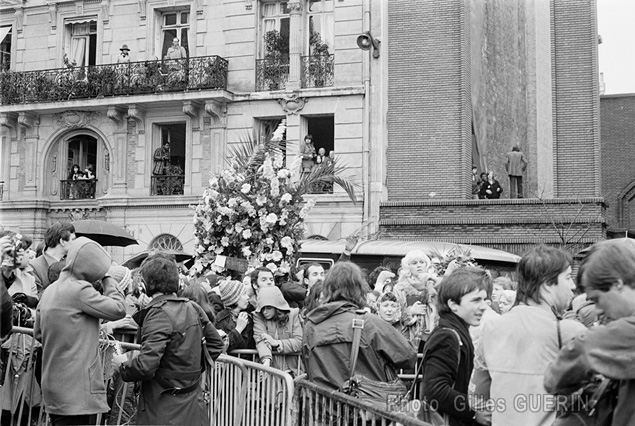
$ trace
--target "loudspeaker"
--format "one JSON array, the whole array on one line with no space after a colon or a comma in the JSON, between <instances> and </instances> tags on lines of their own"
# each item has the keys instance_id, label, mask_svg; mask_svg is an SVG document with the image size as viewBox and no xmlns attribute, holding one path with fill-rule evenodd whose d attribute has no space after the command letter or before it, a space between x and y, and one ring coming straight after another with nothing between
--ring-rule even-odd
<instances>
[{"instance_id":1,"label":"loudspeaker","mask_svg":"<svg viewBox=\"0 0 635 426\"><path fill-rule=\"evenodd\" d=\"M373 37L369 31L368 31L358 36L357 40L357 44L360 49L365 50L369 50L373 47L373 57L378 59L379 55L379 48L380 40Z\"/></svg>"}]
</instances>

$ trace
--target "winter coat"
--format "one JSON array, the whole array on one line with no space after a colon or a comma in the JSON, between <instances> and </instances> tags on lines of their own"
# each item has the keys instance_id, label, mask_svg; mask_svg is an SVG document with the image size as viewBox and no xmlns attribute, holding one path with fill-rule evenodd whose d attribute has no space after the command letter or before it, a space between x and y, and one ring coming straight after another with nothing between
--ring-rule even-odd
<instances>
[{"instance_id":1,"label":"winter coat","mask_svg":"<svg viewBox=\"0 0 635 426\"><path fill-rule=\"evenodd\" d=\"M337 389L351 376L349 366L353 337L352 321L357 317L358 306L346 301L337 301L324 304L311 311L306 317L302 347L302 357L309 380L332 389ZM355 374L360 374L369 379L385 382L391 380L396 369L405 369L414 367L416 352L407 340L390 324L379 317L361 310L364 322Z\"/></svg>"},{"instance_id":2,"label":"winter coat","mask_svg":"<svg viewBox=\"0 0 635 426\"><path fill-rule=\"evenodd\" d=\"M608 378L619 380L619 393L617 405L613 412L612 426L629 426L635 424L635 353L635 315L613 321L604 326L597 326L580 333L572 340L565 344L556 359L548 368L545 374L544 386L549 393L567 394L572 393L588 381L592 374L599 373Z\"/></svg>"},{"instance_id":3,"label":"winter coat","mask_svg":"<svg viewBox=\"0 0 635 426\"><path fill-rule=\"evenodd\" d=\"M4 283L4 277L0 272L0 338L6 336L12 329L13 313L12 302Z\"/></svg>"},{"instance_id":4,"label":"winter coat","mask_svg":"<svg viewBox=\"0 0 635 426\"><path fill-rule=\"evenodd\" d=\"M126 314L124 297L117 288L117 282L111 278L103 279L103 296L90 284L104 277L111 265L110 256L100 245L82 236L73 242L67 256L67 262L58 280L46 288L38 305L34 329L34 337L42 343L42 388L44 403L49 414L66 415L87 415L106 412L109 408L107 403L103 369L98 350L99 342L99 319L113 321L123 318Z\"/></svg>"},{"instance_id":5,"label":"winter coat","mask_svg":"<svg viewBox=\"0 0 635 426\"><path fill-rule=\"evenodd\" d=\"M535 306L519 305L514 307L507 313L485 323L479 344L476 348L474 383L478 394L496 401L499 408L492 412L493 425L514 425L551 426L556 416L554 405L537 403L530 411L524 408L532 401L544 401L547 394L543 384L545 372L548 366L556 357L559 351L557 319L551 311ZM560 325L562 345L564 345L586 328L581 324L572 320L561 320Z\"/></svg>"},{"instance_id":6,"label":"winter coat","mask_svg":"<svg viewBox=\"0 0 635 426\"><path fill-rule=\"evenodd\" d=\"M271 367L277 368L284 371L289 370L297 374L298 370L298 354L301 350L303 333L299 311L299 309L295 308L289 312L288 322L281 326L277 321L268 320L259 312L254 312L254 337L259 356L261 360L268 357L272 359ZM276 340L280 340L281 346L273 350L267 341L261 337L262 333L266 333Z\"/></svg>"},{"instance_id":7,"label":"winter coat","mask_svg":"<svg viewBox=\"0 0 635 426\"><path fill-rule=\"evenodd\" d=\"M212 359L218 358L223 348L223 343L217 331L209 321L204 311L196 303L185 298L179 298L174 295L161 295L154 298L134 319L141 325L139 330L141 346L140 352L135 358L121 365L121 376L124 381L142 381L135 424L146 425L209 425L209 419L204 405L200 379L204 356L202 343L204 337L206 348ZM172 394L170 390L178 387L186 390L182 393ZM186 388L191 386L194 388L188 392Z\"/></svg>"},{"instance_id":8,"label":"winter coat","mask_svg":"<svg viewBox=\"0 0 635 426\"><path fill-rule=\"evenodd\" d=\"M519 151L513 151L508 153L507 154L507 161L505 166L508 173L508 175L515 176L522 176L522 175L526 168L528 163L523 153Z\"/></svg>"},{"instance_id":9,"label":"winter coat","mask_svg":"<svg viewBox=\"0 0 635 426\"><path fill-rule=\"evenodd\" d=\"M236 322L233 317L230 309L226 309L217 314L215 327L227 333L229 345L226 352L230 352L237 349L255 349L256 347L253 335L253 321L250 315L248 324L241 334L236 329Z\"/></svg>"},{"instance_id":10,"label":"winter coat","mask_svg":"<svg viewBox=\"0 0 635 426\"><path fill-rule=\"evenodd\" d=\"M450 426L477 425L473 420L475 413L470 407L468 401L468 388L473 368L474 349L468 329L468 324L455 314L450 312L448 313L441 313L438 326L433 332L426 343L422 386L424 395L428 401L436 401L440 414L448 414ZM459 343L455 333L448 329L456 330L461 340ZM458 357L460 353L460 361Z\"/></svg>"}]
</instances>

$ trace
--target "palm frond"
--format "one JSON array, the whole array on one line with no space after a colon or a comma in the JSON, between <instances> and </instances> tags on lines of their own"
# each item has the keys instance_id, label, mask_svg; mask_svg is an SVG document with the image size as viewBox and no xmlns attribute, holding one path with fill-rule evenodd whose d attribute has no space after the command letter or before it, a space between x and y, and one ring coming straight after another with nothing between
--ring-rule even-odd
<instances>
[{"instance_id":1,"label":"palm frond","mask_svg":"<svg viewBox=\"0 0 635 426\"><path fill-rule=\"evenodd\" d=\"M355 193L355 189L359 186L341 175L350 169L345 165L339 163L335 158L332 162L319 165L312 168L311 172L302 175L296 185L296 188L300 194L307 194L320 183L332 183L340 186L354 203L357 201Z\"/></svg>"}]
</instances>

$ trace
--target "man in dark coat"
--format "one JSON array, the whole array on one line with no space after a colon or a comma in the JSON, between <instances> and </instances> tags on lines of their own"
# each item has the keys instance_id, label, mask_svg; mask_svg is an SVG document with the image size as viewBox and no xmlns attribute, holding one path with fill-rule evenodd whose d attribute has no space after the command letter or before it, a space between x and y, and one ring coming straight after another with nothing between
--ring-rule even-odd
<instances>
[{"instance_id":1,"label":"man in dark coat","mask_svg":"<svg viewBox=\"0 0 635 426\"><path fill-rule=\"evenodd\" d=\"M50 266L58 262L67 255L71 242L76 238L74 226L69 222L56 222L47 229L44 236L45 244L45 248L42 255L32 260L30 263L38 292L38 296L41 296L42 292L50 283L48 276L48 271Z\"/></svg>"},{"instance_id":2,"label":"man in dark coat","mask_svg":"<svg viewBox=\"0 0 635 426\"><path fill-rule=\"evenodd\" d=\"M147 425L209 425L209 419L205 407L200 380L206 357L216 360L223 350L223 342L217 331L209 321L205 313L195 302L176 296L179 280L176 262L157 255L145 260L141 268L141 274L146 285L147 293L153 300L133 318L139 325L141 348L137 356L128 361L126 355L117 355L113 357L114 368L121 367L121 377L126 381L141 381L141 390L137 410L136 424Z\"/></svg>"}]
</instances>

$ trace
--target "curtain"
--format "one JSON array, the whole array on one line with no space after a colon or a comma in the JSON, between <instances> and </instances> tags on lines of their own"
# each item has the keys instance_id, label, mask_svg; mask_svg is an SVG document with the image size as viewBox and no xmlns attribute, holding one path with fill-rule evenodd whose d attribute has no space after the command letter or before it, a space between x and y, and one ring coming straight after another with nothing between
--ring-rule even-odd
<instances>
[{"instance_id":1,"label":"curtain","mask_svg":"<svg viewBox=\"0 0 635 426\"><path fill-rule=\"evenodd\" d=\"M70 58L71 62L74 60L78 67L84 65L85 54L86 50L86 41L87 43L86 37L73 37L71 40L71 54Z\"/></svg>"}]
</instances>

